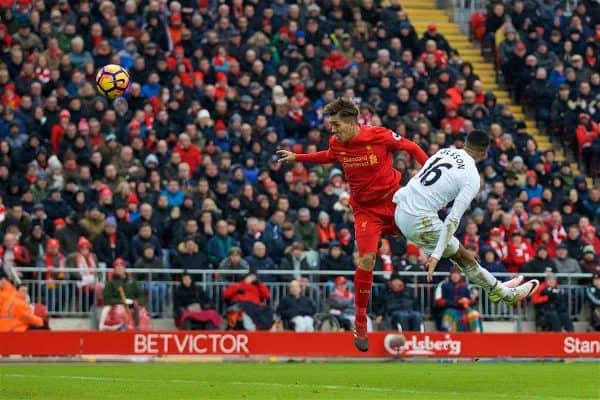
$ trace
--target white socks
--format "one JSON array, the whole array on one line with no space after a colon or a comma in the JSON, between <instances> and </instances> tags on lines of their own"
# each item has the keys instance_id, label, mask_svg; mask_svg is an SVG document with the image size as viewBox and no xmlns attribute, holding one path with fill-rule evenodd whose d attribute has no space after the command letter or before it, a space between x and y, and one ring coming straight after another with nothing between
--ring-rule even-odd
<instances>
[{"instance_id":1,"label":"white socks","mask_svg":"<svg viewBox=\"0 0 600 400\"><path fill-rule=\"evenodd\" d=\"M476 264L465 266L459 266L459 267L472 283L479 285L484 290L494 297L498 296L502 299L511 299L514 297L514 293L511 289L506 287L500 282L487 270L482 267L477 263Z\"/></svg>"}]
</instances>

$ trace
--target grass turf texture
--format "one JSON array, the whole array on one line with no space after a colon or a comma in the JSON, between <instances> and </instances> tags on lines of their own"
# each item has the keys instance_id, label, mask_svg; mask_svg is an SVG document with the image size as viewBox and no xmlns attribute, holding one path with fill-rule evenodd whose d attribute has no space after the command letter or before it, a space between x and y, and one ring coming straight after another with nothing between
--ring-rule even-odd
<instances>
[{"instance_id":1,"label":"grass turf texture","mask_svg":"<svg viewBox=\"0 0 600 400\"><path fill-rule=\"evenodd\" d=\"M172 399L286 399L404 399L419 400L512 399L527 400L600 399L600 364L595 363L399 363L238 363L156 364L52 364L30 365L8 364L0 365L0 400L37 399L50 400L57 399L98 400L121 399L133 400Z\"/></svg>"}]
</instances>

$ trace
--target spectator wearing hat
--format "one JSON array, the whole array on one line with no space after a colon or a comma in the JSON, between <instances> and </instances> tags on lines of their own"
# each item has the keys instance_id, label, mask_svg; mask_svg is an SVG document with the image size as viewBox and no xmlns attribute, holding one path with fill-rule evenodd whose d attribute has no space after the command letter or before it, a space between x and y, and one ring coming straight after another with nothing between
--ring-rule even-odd
<instances>
[{"instance_id":1,"label":"spectator wearing hat","mask_svg":"<svg viewBox=\"0 0 600 400\"><path fill-rule=\"evenodd\" d=\"M337 318L344 330L349 330L353 329L355 317L354 294L349 288L347 279L343 276L337 276L334 281L334 288L330 293L327 302L330 308L330 313ZM370 317L367 317L368 331L372 330Z\"/></svg>"},{"instance_id":2,"label":"spectator wearing hat","mask_svg":"<svg viewBox=\"0 0 600 400\"><path fill-rule=\"evenodd\" d=\"M302 294L300 282L294 279L289 282L288 291L288 295L281 299L277 309L277 313L281 318L285 326L297 332L314 332L314 321L313 317L316 312L316 306L312 299Z\"/></svg>"},{"instance_id":3,"label":"spectator wearing hat","mask_svg":"<svg viewBox=\"0 0 600 400\"><path fill-rule=\"evenodd\" d=\"M385 318L389 319L393 327L400 331L423 331L421 314L418 310L418 303L412 289L406 287L405 283L399 275L393 274L390 279L384 292L380 294L375 304L377 309L376 313L377 317L375 321L377 324L381 324Z\"/></svg>"},{"instance_id":4,"label":"spectator wearing hat","mask_svg":"<svg viewBox=\"0 0 600 400\"><path fill-rule=\"evenodd\" d=\"M450 270L449 279L441 283L436 290L435 297L437 307L442 308L441 330L449 332L459 332L463 331L470 332L482 332L482 326L479 314L475 309L471 308L477 301L478 294L469 290L459 268L454 267Z\"/></svg>"},{"instance_id":5,"label":"spectator wearing hat","mask_svg":"<svg viewBox=\"0 0 600 400\"><path fill-rule=\"evenodd\" d=\"M600 331L600 273L596 273L593 277L592 284L586 289L585 294L587 300L590 306L590 327L596 331Z\"/></svg>"},{"instance_id":6,"label":"spectator wearing hat","mask_svg":"<svg viewBox=\"0 0 600 400\"><path fill-rule=\"evenodd\" d=\"M563 288L559 287L558 280L551 271L548 270L545 281L541 283L540 288L532 295L532 301L535 306L536 312L536 323L542 330L556 332L561 332L563 329L568 332L575 331L568 310L568 299L567 294Z\"/></svg>"},{"instance_id":7,"label":"spectator wearing hat","mask_svg":"<svg viewBox=\"0 0 600 400\"><path fill-rule=\"evenodd\" d=\"M326 271L343 271L345 270L350 271L354 269L353 261L351 256L346 254L345 253L340 242L336 240L329 242L328 253L321 257L320 265L319 269ZM321 277L321 281L327 280L327 276L323 275Z\"/></svg>"},{"instance_id":8,"label":"spectator wearing hat","mask_svg":"<svg viewBox=\"0 0 600 400\"><path fill-rule=\"evenodd\" d=\"M133 275L127 273L125 259L117 258L113 265L113 272L104 289L103 296L104 304L111 309L111 313L103 311L103 317L100 323L101 329L107 326L118 325L116 329L129 329L137 328L147 317L141 309L145 303L143 289ZM126 310L133 308L133 315L137 314L137 317L131 318Z\"/></svg>"},{"instance_id":9,"label":"spectator wearing hat","mask_svg":"<svg viewBox=\"0 0 600 400\"><path fill-rule=\"evenodd\" d=\"M103 232L94 237L92 249L98 258L98 262L102 263L106 266L111 266L117 258L128 259L129 257L129 243L125 235L121 232L117 230L117 222L115 216L108 216L105 221Z\"/></svg>"},{"instance_id":10,"label":"spectator wearing hat","mask_svg":"<svg viewBox=\"0 0 600 400\"><path fill-rule=\"evenodd\" d=\"M582 160L587 171L591 169L592 161L592 144L597 137L600 137L600 125L591 119L589 114L581 113L579 115L579 119L576 131L576 137L578 149L578 155Z\"/></svg>"},{"instance_id":11,"label":"spectator wearing hat","mask_svg":"<svg viewBox=\"0 0 600 400\"><path fill-rule=\"evenodd\" d=\"M78 280L77 284L78 294L82 307L82 311L87 312L95 300L96 280L96 272L97 260L96 255L91 251L92 243L82 235L78 240L77 245L77 251L68 255L66 260L66 264L68 268L78 269Z\"/></svg>"},{"instance_id":12,"label":"spectator wearing hat","mask_svg":"<svg viewBox=\"0 0 600 400\"><path fill-rule=\"evenodd\" d=\"M581 268L584 273L590 273L595 274L600 273L600 259L596 253L594 247L591 245L587 245L583 247L582 256L580 263Z\"/></svg>"}]
</instances>

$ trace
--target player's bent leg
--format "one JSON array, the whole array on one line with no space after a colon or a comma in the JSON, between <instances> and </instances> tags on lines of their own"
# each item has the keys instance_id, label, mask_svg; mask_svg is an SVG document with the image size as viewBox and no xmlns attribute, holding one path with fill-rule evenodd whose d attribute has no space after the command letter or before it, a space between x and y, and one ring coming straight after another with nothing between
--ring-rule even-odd
<instances>
[{"instance_id":1,"label":"player's bent leg","mask_svg":"<svg viewBox=\"0 0 600 400\"><path fill-rule=\"evenodd\" d=\"M491 301L496 302L501 300L510 301L514 301L515 294L511 289L503 285L488 271L479 265L476 259L461 245L459 245L458 250L450 256L451 260L456 263L463 272L469 279L469 281L478 285L487 292Z\"/></svg>"}]
</instances>

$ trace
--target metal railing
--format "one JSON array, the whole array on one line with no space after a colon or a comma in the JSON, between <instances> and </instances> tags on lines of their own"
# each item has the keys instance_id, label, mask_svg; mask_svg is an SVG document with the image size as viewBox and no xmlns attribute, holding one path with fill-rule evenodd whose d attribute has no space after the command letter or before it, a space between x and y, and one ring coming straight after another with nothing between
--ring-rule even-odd
<instances>
[{"instance_id":1,"label":"metal railing","mask_svg":"<svg viewBox=\"0 0 600 400\"><path fill-rule=\"evenodd\" d=\"M82 317L91 316L98 299L95 291L82 289L80 281L73 278L77 269L65 269L67 279L55 282L50 286L43 278L44 268L20 268L20 272L28 278L21 280L28 288L32 302L40 302L45 303L51 316ZM179 283L173 278L185 271L181 269L128 269L127 272L138 280L143 287L147 297L147 304L150 311L156 317L170 318L173 314L173 295ZM243 270L216 270L188 269L187 271L213 302L218 312L223 313L227 306L222 295L224 289L247 271ZM433 274L438 283L425 283L425 272L399 272L408 287L412 290L417 300L418 309L425 318L432 318L435 311L435 290L441 279L447 278L447 273L441 272ZM333 278L340 275L352 278L353 271L310 271L301 272L302 276L309 276L310 280L304 285L304 293L314 301L319 311L327 310L327 297L333 288ZM493 320L526 321L535 318L521 305L513 306L491 302L486 294L479 288L480 293L476 307L484 319ZM579 284L579 280L592 278L590 274L556 274L567 294L571 315L579 315L583 302L583 293L585 286ZM288 291L288 283L278 278L293 276L299 271L287 270L259 270L258 274L271 291L270 304L275 310L280 300ZM384 290L383 273L377 270L374 274L376 278L372 293L374 300ZM112 270L99 268L96 272L98 282L103 286ZM543 278L545 274L527 274L527 278ZM509 278L512 274L495 274L501 279Z\"/></svg>"}]
</instances>

